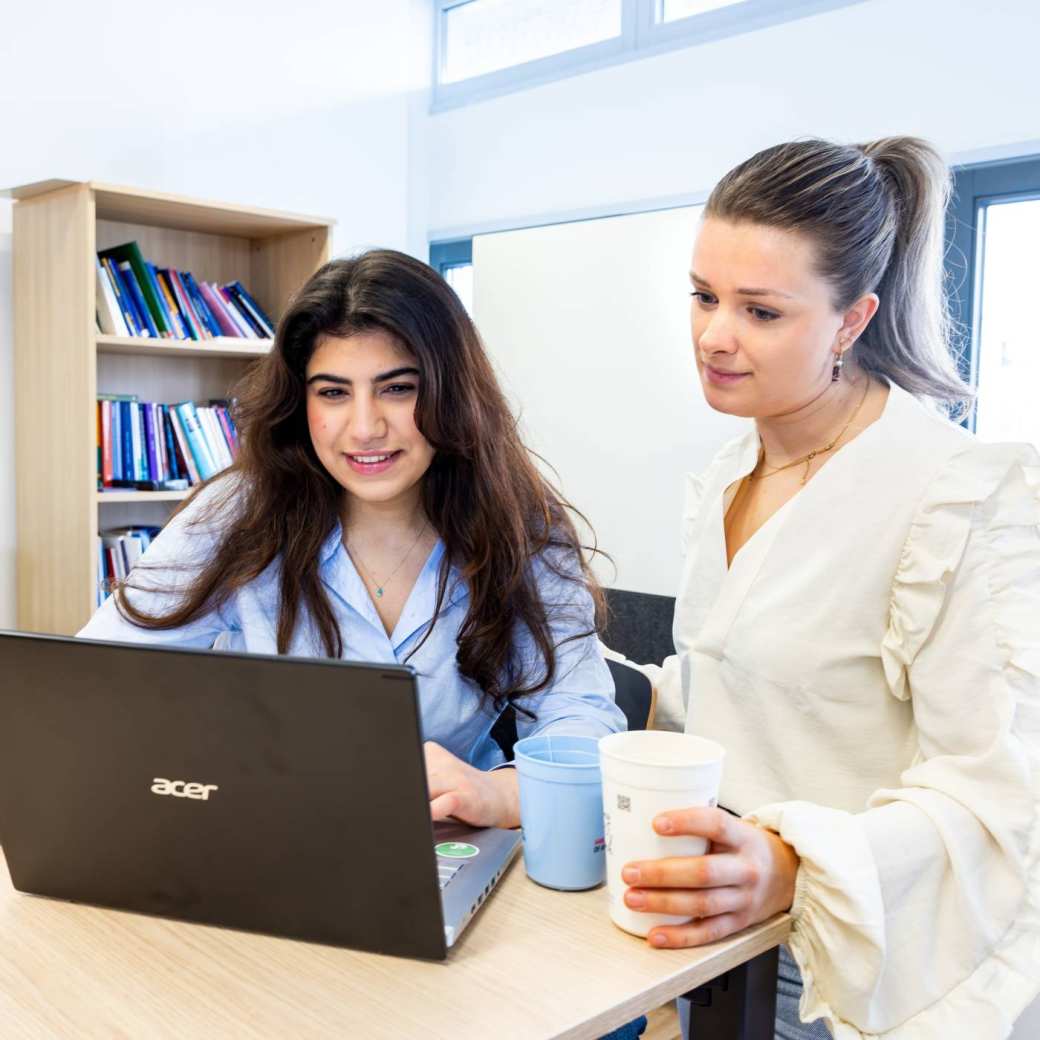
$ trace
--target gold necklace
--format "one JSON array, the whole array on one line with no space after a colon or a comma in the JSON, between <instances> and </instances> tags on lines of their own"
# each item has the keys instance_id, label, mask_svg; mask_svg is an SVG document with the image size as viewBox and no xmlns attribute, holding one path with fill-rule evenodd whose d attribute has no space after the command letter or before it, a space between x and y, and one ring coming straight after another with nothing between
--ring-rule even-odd
<instances>
[{"instance_id":1,"label":"gold necklace","mask_svg":"<svg viewBox=\"0 0 1040 1040\"><path fill-rule=\"evenodd\" d=\"M842 438L860 412L866 399L870 386L870 378L866 377L864 392L857 406L848 420L838 433L828 444L784 465L766 470L764 446L760 448L760 461L763 467L763 472L756 477L753 473L748 475L750 479L764 479L777 473L803 463L807 466L800 482L803 487L807 483L812 462L818 456L831 451Z\"/></svg>"},{"instance_id":2,"label":"gold necklace","mask_svg":"<svg viewBox=\"0 0 1040 1040\"><path fill-rule=\"evenodd\" d=\"M348 551L362 573L375 587L375 598L382 598L384 594L384 589L398 572L414 550L425 533L429 525L429 520L427 519L415 540L390 575L381 583L376 580L368 569L364 566L356 549L352 549L348 542L347 547Z\"/></svg>"}]
</instances>

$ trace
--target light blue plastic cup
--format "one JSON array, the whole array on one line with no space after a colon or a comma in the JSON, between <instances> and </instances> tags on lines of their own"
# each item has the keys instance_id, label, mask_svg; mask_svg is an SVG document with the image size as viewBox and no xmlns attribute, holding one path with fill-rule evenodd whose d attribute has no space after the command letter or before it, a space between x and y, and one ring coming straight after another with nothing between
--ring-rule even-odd
<instances>
[{"instance_id":1,"label":"light blue plastic cup","mask_svg":"<svg viewBox=\"0 0 1040 1040\"><path fill-rule=\"evenodd\" d=\"M558 890L574 891L592 888L605 881L604 825L598 743L597 738L547 735L522 739L515 744L515 763L518 774L524 858L527 875L541 885Z\"/></svg>"}]
</instances>

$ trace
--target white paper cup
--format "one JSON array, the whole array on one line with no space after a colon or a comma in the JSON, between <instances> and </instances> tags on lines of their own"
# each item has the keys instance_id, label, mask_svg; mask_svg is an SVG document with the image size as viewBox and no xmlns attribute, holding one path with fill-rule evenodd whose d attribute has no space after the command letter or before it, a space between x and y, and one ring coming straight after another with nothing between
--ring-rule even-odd
<instances>
[{"instance_id":1,"label":"white paper cup","mask_svg":"<svg viewBox=\"0 0 1040 1040\"><path fill-rule=\"evenodd\" d=\"M687 923L691 917L638 912L625 906L623 896L629 886L622 880L621 870L629 862L681 856L699 856L707 852L707 840L694 836L659 836L652 826L653 818L664 811L717 804L724 754L722 745L690 734L656 731L635 731L612 734L599 741L604 807L607 878L611 919L619 928L644 937L656 926Z\"/></svg>"}]
</instances>

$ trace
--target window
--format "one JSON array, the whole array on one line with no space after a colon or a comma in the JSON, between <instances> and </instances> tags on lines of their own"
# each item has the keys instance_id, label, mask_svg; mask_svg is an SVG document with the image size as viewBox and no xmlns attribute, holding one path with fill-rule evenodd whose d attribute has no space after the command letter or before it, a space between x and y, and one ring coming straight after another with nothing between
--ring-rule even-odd
<instances>
[{"instance_id":1,"label":"window","mask_svg":"<svg viewBox=\"0 0 1040 1040\"><path fill-rule=\"evenodd\" d=\"M725 7L734 6L737 0L659 0L659 21L666 23Z\"/></svg>"},{"instance_id":2,"label":"window","mask_svg":"<svg viewBox=\"0 0 1040 1040\"><path fill-rule=\"evenodd\" d=\"M471 0L451 7L444 12L444 57L441 82L451 83L576 49L620 36L622 0L572 0L564 4L556 0Z\"/></svg>"},{"instance_id":3,"label":"window","mask_svg":"<svg viewBox=\"0 0 1040 1040\"><path fill-rule=\"evenodd\" d=\"M459 297L471 317L473 313L473 285L472 238L448 242L432 243L430 247L430 265L442 275Z\"/></svg>"},{"instance_id":4,"label":"window","mask_svg":"<svg viewBox=\"0 0 1040 1040\"><path fill-rule=\"evenodd\" d=\"M1040 387L1040 351L1029 305L1040 274L1040 265L1036 258L1036 242L1040 240L1040 158L968 166L955 171L955 193L948 224L948 252L947 263L951 308L959 329L958 344L964 372L976 386L978 394L973 427L982 439L1028 441L1040 447L1040 411L1035 404Z\"/></svg>"},{"instance_id":5,"label":"window","mask_svg":"<svg viewBox=\"0 0 1040 1040\"><path fill-rule=\"evenodd\" d=\"M436 0L434 111L455 106L679 46L685 46L773 24L864 0Z\"/></svg>"}]
</instances>

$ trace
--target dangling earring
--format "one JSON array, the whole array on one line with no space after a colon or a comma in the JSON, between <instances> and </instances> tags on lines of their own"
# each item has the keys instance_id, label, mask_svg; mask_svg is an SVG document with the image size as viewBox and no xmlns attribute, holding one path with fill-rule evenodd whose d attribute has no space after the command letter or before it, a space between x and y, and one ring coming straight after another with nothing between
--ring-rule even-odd
<instances>
[{"instance_id":1,"label":"dangling earring","mask_svg":"<svg viewBox=\"0 0 1040 1040\"><path fill-rule=\"evenodd\" d=\"M844 350L836 351L832 374L832 383L838 382L840 380L841 374L844 364Z\"/></svg>"}]
</instances>

